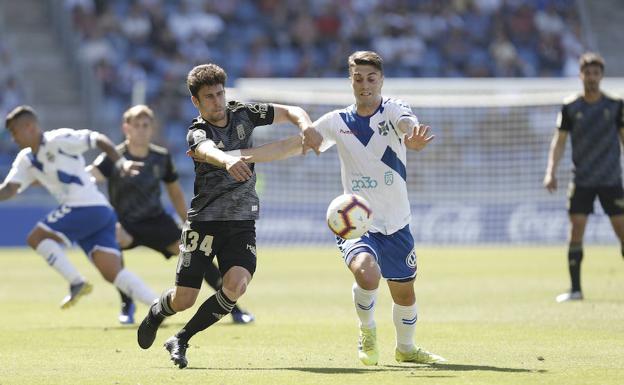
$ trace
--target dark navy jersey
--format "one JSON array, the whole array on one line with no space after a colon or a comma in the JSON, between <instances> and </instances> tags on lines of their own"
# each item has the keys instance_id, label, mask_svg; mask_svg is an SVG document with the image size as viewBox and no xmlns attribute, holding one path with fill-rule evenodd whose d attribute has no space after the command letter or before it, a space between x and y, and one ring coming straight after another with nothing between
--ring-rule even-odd
<instances>
[{"instance_id":1,"label":"dark navy jersey","mask_svg":"<svg viewBox=\"0 0 624 385\"><path fill-rule=\"evenodd\" d=\"M622 172L620 160L620 142L619 131L624 125L624 102L620 99L603 94L599 101L592 103L587 103L582 96L576 96L568 99L562 108L558 118L558 129L570 133L572 148L572 158L574 166L574 185L588 187L620 185L622 181Z\"/></svg>"},{"instance_id":2,"label":"dark navy jersey","mask_svg":"<svg viewBox=\"0 0 624 385\"><path fill-rule=\"evenodd\" d=\"M211 164L194 161L195 173L194 194L188 214L189 221L256 220L259 215L259 200L255 190L256 176L253 164L249 165L253 173L251 178L244 182L239 182L229 175L225 169ZM265 125L272 124L274 119L274 107L270 104L259 103L249 104L232 101L227 104L227 118L228 124L224 127L217 127L207 122L200 116L193 120L192 124L187 134L187 139L190 149L195 150L198 145L208 140L212 140L218 149L224 151L237 150L251 148L253 144L252 134L255 127Z\"/></svg>"},{"instance_id":3,"label":"dark navy jersey","mask_svg":"<svg viewBox=\"0 0 624 385\"><path fill-rule=\"evenodd\" d=\"M121 223L128 222L137 222L156 217L165 212L161 202L161 187L160 182L171 183L178 180L178 175L169 153L165 148L150 143L148 155L144 158L134 157L129 153L126 144L122 143L116 147L120 154L130 160L143 162L144 165L137 176L121 176L111 159L104 153L100 154L93 163L103 175L108 178L108 189L109 199L117 214Z\"/></svg>"}]
</instances>

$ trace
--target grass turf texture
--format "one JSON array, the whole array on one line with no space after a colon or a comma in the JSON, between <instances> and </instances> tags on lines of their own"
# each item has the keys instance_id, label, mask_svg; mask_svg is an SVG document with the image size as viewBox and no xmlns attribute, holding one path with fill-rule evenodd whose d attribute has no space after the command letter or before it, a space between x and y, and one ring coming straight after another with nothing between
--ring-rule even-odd
<instances>
[{"instance_id":1,"label":"grass turf texture","mask_svg":"<svg viewBox=\"0 0 624 385\"><path fill-rule=\"evenodd\" d=\"M394 332L391 317L391 303L387 287L383 283L376 313L381 362L375 367L364 367L357 359L357 325L350 292L352 280L334 248L271 248L259 246L259 269L241 305L257 315L256 323L248 326L232 325L230 316L193 338L188 352L189 368L180 370L173 366L161 344L190 318L194 309L175 316L162 326L153 348L143 352L136 343L136 326L119 326L117 320L119 296L77 250L69 255L95 286L94 292L69 310L61 311L57 305L68 289L62 280L42 259L29 249L0 249L0 270L4 272L0 285L1 322L0 327L0 384L323 384L584 384L621 384L624 377L624 263L617 247L586 247L582 273L586 301L556 305L553 298L568 287L565 247L418 248L419 277L416 284L419 309L416 343L448 359L448 363L434 366L398 364L394 361ZM175 264L144 248L126 252L126 266L141 275L158 292L173 284ZM138 305L137 322L145 315L146 306ZM197 305L213 292L204 287Z\"/></svg>"}]
</instances>

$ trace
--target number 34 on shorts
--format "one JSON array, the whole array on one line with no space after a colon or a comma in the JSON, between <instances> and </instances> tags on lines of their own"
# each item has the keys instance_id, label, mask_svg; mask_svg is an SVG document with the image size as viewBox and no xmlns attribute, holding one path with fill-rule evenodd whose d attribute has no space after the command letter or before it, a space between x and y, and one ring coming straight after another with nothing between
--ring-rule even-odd
<instances>
[{"instance_id":1,"label":"number 34 on shorts","mask_svg":"<svg viewBox=\"0 0 624 385\"><path fill-rule=\"evenodd\" d=\"M200 234L196 231L189 229L184 229L181 236L180 256L178 266L178 272L183 267L189 267L191 260L191 253L197 250L199 250L203 252L205 256L209 256L212 251L212 245L214 238L212 235L204 235L202 240Z\"/></svg>"}]
</instances>

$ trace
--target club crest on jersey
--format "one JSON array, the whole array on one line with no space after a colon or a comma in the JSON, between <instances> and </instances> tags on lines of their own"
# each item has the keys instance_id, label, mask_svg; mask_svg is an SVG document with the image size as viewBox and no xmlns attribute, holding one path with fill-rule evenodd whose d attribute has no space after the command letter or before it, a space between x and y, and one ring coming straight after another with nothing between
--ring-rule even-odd
<instances>
[{"instance_id":1,"label":"club crest on jersey","mask_svg":"<svg viewBox=\"0 0 624 385\"><path fill-rule=\"evenodd\" d=\"M191 252L184 252L180 254L181 261L181 265L184 267L189 267L191 262Z\"/></svg>"},{"instance_id":2,"label":"club crest on jersey","mask_svg":"<svg viewBox=\"0 0 624 385\"><path fill-rule=\"evenodd\" d=\"M152 171L155 178L160 179L161 177L160 167L157 165L153 165Z\"/></svg>"},{"instance_id":3,"label":"club crest on jersey","mask_svg":"<svg viewBox=\"0 0 624 385\"><path fill-rule=\"evenodd\" d=\"M236 126L237 133L239 140L243 140L244 139L246 135L245 134L245 130L243 125L241 124L240 124Z\"/></svg>"},{"instance_id":4,"label":"club crest on jersey","mask_svg":"<svg viewBox=\"0 0 624 385\"><path fill-rule=\"evenodd\" d=\"M603 111L603 114L606 121L609 121L611 116L610 110L607 108L606 107Z\"/></svg>"},{"instance_id":5,"label":"club crest on jersey","mask_svg":"<svg viewBox=\"0 0 624 385\"><path fill-rule=\"evenodd\" d=\"M389 127L386 121L382 121L378 123L378 130L379 134L383 136L387 136L389 131Z\"/></svg>"},{"instance_id":6,"label":"club crest on jersey","mask_svg":"<svg viewBox=\"0 0 624 385\"><path fill-rule=\"evenodd\" d=\"M55 160L55 155L51 152L46 152L46 157L49 162L54 162Z\"/></svg>"},{"instance_id":7,"label":"club crest on jersey","mask_svg":"<svg viewBox=\"0 0 624 385\"><path fill-rule=\"evenodd\" d=\"M583 117L583 113L580 111L578 111L575 116L576 121L577 120L581 120Z\"/></svg>"},{"instance_id":8,"label":"club crest on jersey","mask_svg":"<svg viewBox=\"0 0 624 385\"><path fill-rule=\"evenodd\" d=\"M387 171L389 172L384 173L384 183L387 185L392 185L394 180L393 176L393 172L391 171Z\"/></svg>"},{"instance_id":9,"label":"club crest on jersey","mask_svg":"<svg viewBox=\"0 0 624 385\"><path fill-rule=\"evenodd\" d=\"M412 250L408 256L407 255L406 262L407 266L414 269L415 267L416 269L416 255L414 250Z\"/></svg>"},{"instance_id":10,"label":"club crest on jersey","mask_svg":"<svg viewBox=\"0 0 624 385\"><path fill-rule=\"evenodd\" d=\"M201 129L196 129L198 130L193 131L192 136L195 144L201 141L206 139L206 133L205 131Z\"/></svg>"}]
</instances>

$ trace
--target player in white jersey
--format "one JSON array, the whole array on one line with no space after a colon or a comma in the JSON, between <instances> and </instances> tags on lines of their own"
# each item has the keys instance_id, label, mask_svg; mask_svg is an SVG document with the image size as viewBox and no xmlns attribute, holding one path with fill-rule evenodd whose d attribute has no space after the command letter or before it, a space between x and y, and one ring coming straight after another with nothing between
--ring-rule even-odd
<instances>
[{"instance_id":1,"label":"player in white jersey","mask_svg":"<svg viewBox=\"0 0 624 385\"><path fill-rule=\"evenodd\" d=\"M149 305L158 297L133 273L122 267L120 249L115 237L115 226L117 218L106 198L97 188L85 168L84 151L97 147L114 160L117 168L126 175L136 175L141 164L121 157L110 140L104 135L95 131L64 128L42 132L35 112L30 106L18 106L6 116L6 126L14 140L21 149L4 181L0 186L0 200L6 200L25 190L31 184L40 183L56 198L60 206L35 225L27 238L27 244L45 259L47 263L64 277L70 283L70 293L61 301L61 308L65 309L75 304L78 299L92 290L92 286L71 263L63 250L63 246L69 247L74 242L78 243L104 278L133 298Z\"/></svg>"},{"instance_id":2,"label":"player in white jersey","mask_svg":"<svg viewBox=\"0 0 624 385\"><path fill-rule=\"evenodd\" d=\"M400 362L432 363L445 361L442 357L415 346L413 340L417 315L414 288L414 281L416 274L416 257L413 238L409 226L411 216L406 183L406 148L417 151L422 149L435 137L429 134L429 127L420 124L408 105L398 100L382 97L381 90L383 83L383 61L377 53L369 51L357 51L348 58L349 74L356 102L347 108L329 112L313 123L316 131L305 131L304 146L324 151L333 145L337 146L341 167L341 175L344 192L359 194L371 203L374 218L371 230L361 238L351 240L337 239L338 246L348 267L354 275L353 297L360 324L359 358L366 365L377 365L378 353L374 315L378 287L381 276L386 279L393 299L393 319L396 330L396 342L395 359Z\"/></svg>"}]
</instances>

